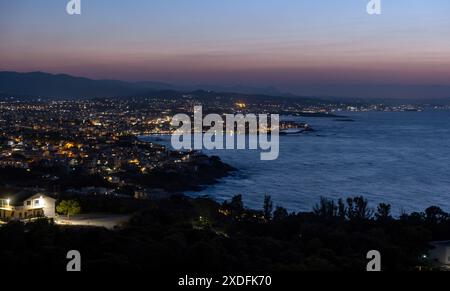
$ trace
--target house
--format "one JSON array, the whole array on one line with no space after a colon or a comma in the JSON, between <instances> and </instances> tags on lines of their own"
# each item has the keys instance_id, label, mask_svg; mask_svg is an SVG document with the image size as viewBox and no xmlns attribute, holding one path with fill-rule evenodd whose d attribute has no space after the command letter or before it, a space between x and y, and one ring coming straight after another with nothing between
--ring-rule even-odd
<instances>
[{"instance_id":1,"label":"house","mask_svg":"<svg viewBox=\"0 0 450 291\"><path fill-rule=\"evenodd\" d=\"M450 241L436 241L430 243L433 248L430 252L430 257L433 261L439 265L444 266L450 266Z\"/></svg>"},{"instance_id":2,"label":"house","mask_svg":"<svg viewBox=\"0 0 450 291\"><path fill-rule=\"evenodd\" d=\"M56 199L44 194L40 193L34 194L27 192L22 192L12 195L0 195L0 220L20 220L32 218L37 217L42 217L55 218L55 205Z\"/></svg>"}]
</instances>

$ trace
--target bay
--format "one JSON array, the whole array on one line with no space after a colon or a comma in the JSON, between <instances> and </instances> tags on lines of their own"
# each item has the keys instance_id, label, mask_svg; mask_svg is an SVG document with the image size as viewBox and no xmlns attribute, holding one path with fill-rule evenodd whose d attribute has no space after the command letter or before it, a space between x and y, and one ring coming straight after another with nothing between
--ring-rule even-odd
<instances>
[{"instance_id":1,"label":"bay","mask_svg":"<svg viewBox=\"0 0 450 291\"><path fill-rule=\"evenodd\" d=\"M208 195L220 201L228 199L237 194L242 194L247 207L261 208L265 194L271 195L275 205L280 205L291 211L309 211L319 200L320 196L335 199L361 195L368 199L373 207L382 202L391 204L394 213L421 211L434 204L450 212L450 111L426 111L424 112L345 112L346 118L288 117L283 118L310 124L316 131L304 135L280 136L280 155L276 161L260 161L260 151L248 150L223 150L203 151L209 155L217 155L225 162L238 169L236 173L199 192L190 192L185 194L196 196ZM144 139L169 144L170 137L152 137Z\"/></svg>"}]
</instances>

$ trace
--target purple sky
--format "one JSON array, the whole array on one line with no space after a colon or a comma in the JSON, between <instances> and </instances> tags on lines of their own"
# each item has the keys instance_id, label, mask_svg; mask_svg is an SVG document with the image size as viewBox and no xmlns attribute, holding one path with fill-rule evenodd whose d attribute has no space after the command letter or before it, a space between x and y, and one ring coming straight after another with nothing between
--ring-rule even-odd
<instances>
[{"instance_id":1,"label":"purple sky","mask_svg":"<svg viewBox=\"0 0 450 291\"><path fill-rule=\"evenodd\" d=\"M29 71L37 70L56 73L66 73L94 78L109 78L127 80L151 80L182 84L201 84L267 86L276 86L282 90L299 93L303 85L331 84L340 85L365 84L429 84L450 85L450 0L383 0L382 16L369 16L366 11L367 0L322 0L312 1L290 0L135 0L128 1L112 0L82 0L82 16L70 16L65 13L66 0L37 1L33 0L0 0L0 70Z\"/></svg>"}]
</instances>

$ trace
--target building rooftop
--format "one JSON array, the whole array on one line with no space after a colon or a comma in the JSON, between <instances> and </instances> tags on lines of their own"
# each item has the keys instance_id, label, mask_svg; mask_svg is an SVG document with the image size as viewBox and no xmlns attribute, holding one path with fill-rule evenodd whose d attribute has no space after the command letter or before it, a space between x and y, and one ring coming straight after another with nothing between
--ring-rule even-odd
<instances>
[{"instance_id":1,"label":"building rooftop","mask_svg":"<svg viewBox=\"0 0 450 291\"><path fill-rule=\"evenodd\" d=\"M41 195L49 196L42 193L38 193L30 191L20 191L22 192L12 193L1 193L0 195L0 199L4 199L5 200L9 199L9 205L14 206L19 206L23 205L23 202L28 199L34 196L43 196Z\"/></svg>"}]
</instances>

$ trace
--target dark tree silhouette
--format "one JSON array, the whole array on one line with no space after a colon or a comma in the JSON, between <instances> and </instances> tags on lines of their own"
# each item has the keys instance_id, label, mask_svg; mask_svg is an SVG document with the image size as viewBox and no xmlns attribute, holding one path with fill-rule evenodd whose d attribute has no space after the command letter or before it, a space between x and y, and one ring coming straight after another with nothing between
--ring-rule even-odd
<instances>
[{"instance_id":1,"label":"dark tree silhouette","mask_svg":"<svg viewBox=\"0 0 450 291\"><path fill-rule=\"evenodd\" d=\"M425 217L428 222L437 223L446 221L448 218L448 214L444 212L441 208L435 206L431 206L425 210Z\"/></svg>"},{"instance_id":2,"label":"dark tree silhouette","mask_svg":"<svg viewBox=\"0 0 450 291\"><path fill-rule=\"evenodd\" d=\"M320 201L318 205L314 206L313 210L315 214L323 218L329 219L337 216L337 211L338 209L334 201L326 198L324 197L320 197Z\"/></svg>"},{"instance_id":3,"label":"dark tree silhouette","mask_svg":"<svg viewBox=\"0 0 450 291\"><path fill-rule=\"evenodd\" d=\"M345 220L347 213L346 207L344 202L343 199L340 198L338 201L338 216L341 220Z\"/></svg>"},{"instance_id":4,"label":"dark tree silhouette","mask_svg":"<svg viewBox=\"0 0 450 291\"><path fill-rule=\"evenodd\" d=\"M391 212L391 206L390 204L380 203L377 208L377 211L375 215L376 219L380 221L384 221L392 219Z\"/></svg>"},{"instance_id":5,"label":"dark tree silhouette","mask_svg":"<svg viewBox=\"0 0 450 291\"><path fill-rule=\"evenodd\" d=\"M276 221L281 221L287 218L288 217L288 213L286 209L282 207L279 206L278 205L273 213L273 220Z\"/></svg>"},{"instance_id":6,"label":"dark tree silhouette","mask_svg":"<svg viewBox=\"0 0 450 291\"><path fill-rule=\"evenodd\" d=\"M264 214L264 218L267 220L271 220L272 217L273 205L272 199L270 195L265 195L264 200L263 210Z\"/></svg>"},{"instance_id":7,"label":"dark tree silhouette","mask_svg":"<svg viewBox=\"0 0 450 291\"><path fill-rule=\"evenodd\" d=\"M370 219L373 215L373 210L369 208L368 203L368 201L361 196L357 196L359 197L349 198L347 200L347 206L348 204L347 213L347 217L351 220L365 220Z\"/></svg>"}]
</instances>

